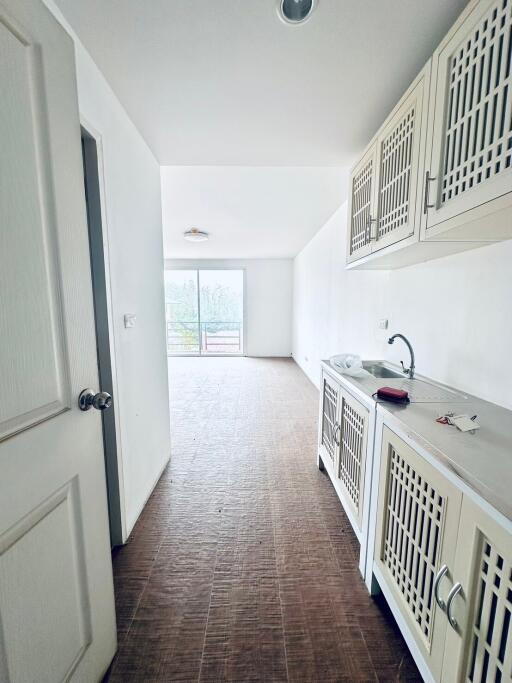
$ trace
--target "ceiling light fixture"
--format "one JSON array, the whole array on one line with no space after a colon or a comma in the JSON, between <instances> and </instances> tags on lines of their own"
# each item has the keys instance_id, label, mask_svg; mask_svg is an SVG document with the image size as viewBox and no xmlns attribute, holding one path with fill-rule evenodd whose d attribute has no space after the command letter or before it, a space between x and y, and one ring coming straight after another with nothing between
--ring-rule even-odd
<instances>
[{"instance_id":1,"label":"ceiling light fixture","mask_svg":"<svg viewBox=\"0 0 512 683\"><path fill-rule=\"evenodd\" d=\"M305 22L311 15L316 5L316 0L279 0L278 9L279 17L285 22L289 24L297 24Z\"/></svg>"},{"instance_id":2,"label":"ceiling light fixture","mask_svg":"<svg viewBox=\"0 0 512 683\"><path fill-rule=\"evenodd\" d=\"M186 240L193 242L198 242L207 241L209 238L209 234L196 228L191 228L190 230L186 231L183 235Z\"/></svg>"}]
</instances>

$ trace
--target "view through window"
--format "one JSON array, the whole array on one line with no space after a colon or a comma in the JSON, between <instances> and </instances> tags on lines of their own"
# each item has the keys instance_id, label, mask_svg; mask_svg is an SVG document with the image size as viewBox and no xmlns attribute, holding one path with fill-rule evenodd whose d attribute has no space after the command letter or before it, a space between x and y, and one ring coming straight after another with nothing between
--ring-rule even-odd
<instances>
[{"instance_id":1,"label":"view through window","mask_svg":"<svg viewBox=\"0 0 512 683\"><path fill-rule=\"evenodd\" d=\"M244 271L238 270L199 269L201 270L165 270L165 281L167 343L168 355L217 355L224 354L235 355L243 353L243 305Z\"/></svg>"}]
</instances>

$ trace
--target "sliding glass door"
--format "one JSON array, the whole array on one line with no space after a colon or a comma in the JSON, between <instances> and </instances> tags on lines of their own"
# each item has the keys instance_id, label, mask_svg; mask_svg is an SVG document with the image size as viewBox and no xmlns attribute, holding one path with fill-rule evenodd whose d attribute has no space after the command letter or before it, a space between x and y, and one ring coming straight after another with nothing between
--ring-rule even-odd
<instances>
[{"instance_id":1,"label":"sliding glass door","mask_svg":"<svg viewBox=\"0 0 512 683\"><path fill-rule=\"evenodd\" d=\"M244 311L244 270L212 269L184 270L165 270L167 345L168 355L243 355L244 343L243 315Z\"/></svg>"}]
</instances>

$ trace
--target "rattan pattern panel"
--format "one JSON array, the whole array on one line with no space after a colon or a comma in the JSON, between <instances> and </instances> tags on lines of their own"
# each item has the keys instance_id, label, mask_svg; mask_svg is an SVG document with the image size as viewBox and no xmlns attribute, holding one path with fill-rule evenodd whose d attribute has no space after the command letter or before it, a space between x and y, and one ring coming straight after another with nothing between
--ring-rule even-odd
<instances>
[{"instance_id":1,"label":"rattan pattern panel","mask_svg":"<svg viewBox=\"0 0 512 683\"><path fill-rule=\"evenodd\" d=\"M382 558L398 590L402 594L414 620L418 624L427 648L430 643L432 632L434 603L433 586L440 547L444 510L446 503L444 498L390 445L390 458L386 507L385 535L382 553Z\"/></svg>"},{"instance_id":2,"label":"rattan pattern panel","mask_svg":"<svg viewBox=\"0 0 512 683\"><path fill-rule=\"evenodd\" d=\"M441 204L445 204L479 184L495 176L512 170L512 0L497 0L474 30L473 34L462 43L450 58L448 78L448 92L444 146L444 161L442 173Z\"/></svg>"},{"instance_id":3,"label":"rattan pattern panel","mask_svg":"<svg viewBox=\"0 0 512 683\"><path fill-rule=\"evenodd\" d=\"M324 378L323 388L324 392L323 409L322 434L322 442L325 447L328 454L334 463L337 445L335 439L335 433L337 429L337 420L338 390Z\"/></svg>"},{"instance_id":4,"label":"rattan pattern panel","mask_svg":"<svg viewBox=\"0 0 512 683\"><path fill-rule=\"evenodd\" d=\"M365 455L364 431L365 427L364 418L359 414L344 400L343 405L341 419L341 441L339 471L339 476L343 483L357 511L359 511L359 503L361 479L362 462Z\"/></svg>"},{"instance_id":5,"label":"rattan pattern panel","mask_svg":"<svg viewBox=\"0 0 512 683\"><path fill-rule=\"evenodd\" d=\"M413 105L381 144L380 163L378 229L378 236L381 237L394 231L409 221L410 192L411 170L414 131L415 127L415 108Z\"/></svg>"},{"instance_id":6,"label":"rattan pattern panel","mask_svg":"<svg viewBox=\"0 0 512 683\"><path fill-rule=\"evenodd\" d=\"M374 167L372 157L354 177L352 183L352 209L351 222L350 245L350 254L354 253L367 244L369 240L369 226L371 215L370 213Z\"/></svg>"},{"instance_id":7,"label":"rattan pattern panel","mask_svg":"<svg viewBox=\"0 0 512 683\"><path fill-rule=\"evenodd\" d=\"M472 683L506 683L512 681L512 566L504 558L496 547L483 537L481 545L480 568L478 579L478 590L474 620L471 627L472 635L467 675L466 680Z\"/></svg>"}]
</instances>

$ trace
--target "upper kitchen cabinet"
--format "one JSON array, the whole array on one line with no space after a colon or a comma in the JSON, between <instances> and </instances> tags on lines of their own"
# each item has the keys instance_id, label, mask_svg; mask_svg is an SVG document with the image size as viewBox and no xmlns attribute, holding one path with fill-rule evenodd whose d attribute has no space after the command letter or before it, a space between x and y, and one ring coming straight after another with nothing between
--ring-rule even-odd
<instances>
[{"instance_id":1,"label":"upper kitchen cabinet","mask_svg":"<svg viewBox=\"0 0 512 683\"><path fill-rule=\"evenodd\" d=\"M428 148L430 158L425 183L424 203L426 216L424 234L427 239L466 239L483 241L505 239L512 235L512 0L481 0L471 4L459 19L434 54L432 62L431 120Z\"/></svg>"},{"instance_id":2,"label":"upper kitchen cabinet","mask_svg":"<svg viewBox=\"0 0 512 683\"><path fill-rule=\"evenodd\" d=\"M512 0L473 0L464 11L427 64L377 133L351 175L348 226L347 265L351 268L395 268L476 247L482 244L512 237Z\"/></svg>"},{"instance_id":3,"label":"upper kitchen cabinet","mask_svg":"<svg viewBox=\"0 0 512 683\"><path fill-rule=\"evenodd\" d=\"M349 263L413 236L413 241L418 241L421 212L421 185L427 124L428 89L430 78L430 62L415 80L388 118L351 174L348 241L347 253Z\"/></svg>"}]
</instances>

